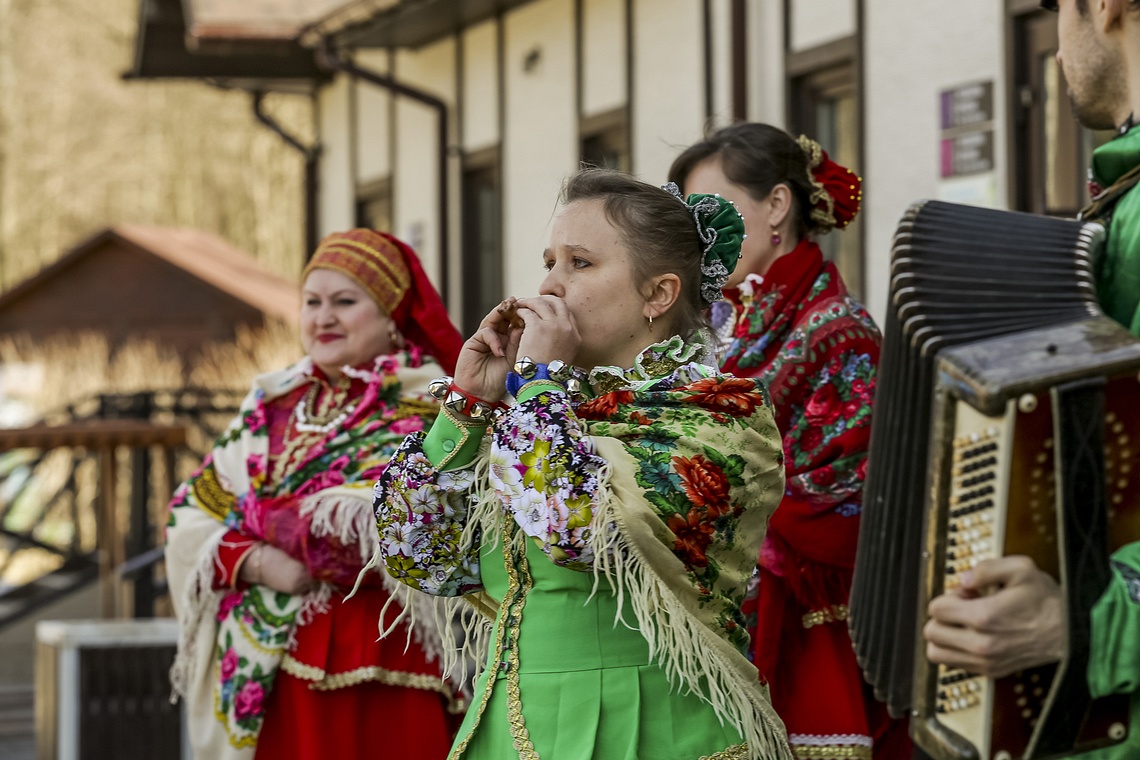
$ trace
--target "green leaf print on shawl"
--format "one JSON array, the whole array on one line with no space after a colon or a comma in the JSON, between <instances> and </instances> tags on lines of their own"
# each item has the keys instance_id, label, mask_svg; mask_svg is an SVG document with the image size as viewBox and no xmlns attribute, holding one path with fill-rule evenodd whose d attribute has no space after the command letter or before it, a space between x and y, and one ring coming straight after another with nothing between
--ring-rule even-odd
<instances>
[{"instance_id":1,"label":"green leaf print on shawl","mask_svg":"<svg viewBox=\"0 0 1140 760\"><path fill-rule=\"evenodd\" d=\"M643 498L671 534L670 548L685 567L686 575L706 619L723 639L743 653L749 641L740 608L767 518L783 494L783 455L763 387L753 380L723 376L704 378L672 390L624 391L607 394L579 406L577 414L586 420L590 436L616 438L637 465L632 476Z\"/></svg>"},{"instance_id":2,"label":"green leaf print on shawl","mask_svg":"<svg viewBox=\"0 0 1140 760\"><path fill-rule=\"evenodd\" d=\"M287 369L258 377L235 419L217 441L200 470L177 490L171 502L167 533L167 566L181 629L179 650L171 675L174 692L186 698L194 727L208 725L215 734L194 743L210 747L217 757L251 757L263 719L262 709L295 627L325 608L333 587L326 582L304 598L281 594L256 585L239 591L213 590L217 550L230 528L256 539L267 539L268 517L274 505L292 503L298 518L291 523L293 545L309 553L295 558L307 563L318 579L343 583L345 579L320 575L315 565L352 559L357 568L373 556L375 543L371 509L371 487L402 439L435 417L435 407L426 402L426 383L440 371L416 350L403 355L379 357L372 368L364 372L365 390L355 401L351 415L306 452L304 458L277 483L268 483L269 445L265 403L313 382L313 365L307 358Z\"/></svg>"},{"instance_id":3,"label":"green leaf print on shawl","mask_svg":"<svg viewBox=\"0 0 1140 760\"><path fill-rule=\"evenodd\" d=\"M442 472L432 466L423 451L423 435L409 437L378 486L376 504L383 558L392 574L411 586L443 595L464 594L479 610L495 611L499 604L482 593L475 552L481 542L504 540L504 520L512 520L537 542L555 564L604 576L623 604L632 609L652 655L674 685L698 693L749 742L749 757L787 757L786 736L754 668L741 653L748 641L739 609L769 517L783 494L782 449L765 393L758 382L717 375L714 367L673 363L652 379L631 379L630 386L573 407L563 390L551 386L515 406L494 424L492 441L468 467ZM575 522L589 512L589 527Z\"/></svg>"}]
</instances>

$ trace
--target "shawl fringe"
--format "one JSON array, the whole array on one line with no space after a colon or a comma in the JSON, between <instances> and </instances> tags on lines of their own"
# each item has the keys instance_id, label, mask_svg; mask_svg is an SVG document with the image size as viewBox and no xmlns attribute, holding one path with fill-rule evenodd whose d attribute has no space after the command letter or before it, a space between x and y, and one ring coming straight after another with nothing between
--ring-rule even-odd
<instances>
[{"instance_id":1,"label":"shawl fringe","mask_svg":"<svg viewBox=\"0 0 1140 760\"><path fill-rule=\"evenodd\" d=\"M437 598L411 588L381 570L386 588L391 584L394 588L380 615L380 638L386 638L394 632L400 622L405 622L410 632L430 625L437 635L434 652L440 657L443 676L467 695L473 694L475 681L481 673L485 662L497 604L484 592L462 597ZM502 523L502 505L493 489L485 489L476 503L472 504L460 538L458 553L464 555L480 545L482 535L499 536ZM485 441L477 456L475 466L475 482L486 482L489 466L489 445ZM399 614L385 627L383 623L389 606L396 602L398 596L406 600ZM383 566L378 538L372 557L362 573Z\"/></svg>"},{"instance_id":2,"label":"shawl fringe","mask_svg":"<svg viewBox=\"0 0 1140 760\"><path fill-rule=\"evenodd\" d=\"M219 548L227 531L224 526L220 526L206 540L201 549L198 561L189 574L178 606L179 616L179 638L175 659L170 671L172 689L170 700L172 704L188 696L191 685L200 674L196 673L199 636L204 622L215 614L226 592L213 590L213 582L219 563Z\"/></svg>"},{"instance_id":3,"label":"shawl fringe","mask_svg":"<svg viewBox=\"0 0 1140 760\"><path fill-rule=\"evenodd\" d=\"M310 520L310 534L318 538L334 538L345 546L356 544L359 549L361 561L366 563L371 559L378 541L371 504L367 496L343 493L345 489L334 489L339 492L328 495L317 493L302 500L299 510L300 518Z\"/></svg>"},{"instance_id":4,"label":"shawl fringe","mask_svg":"<svg viewBox=\"0 0 1140 760\"><path fill-rule=\"evenodd\" d=\"M662 577L651 569L641 550L622 527L623 519L612 486L611 458L607 457L607 465L599 475L599 487L595 501L594 528L588 542L594 553L595 592L603 576L616 596L617 614L614 625L626 625L622 613L627 604L634 614L639 632L647 642L651 659L661 668L672 686L695 694L712 707L719 720L736 728L746 741L749 760L765 760L769 758L792 758L784 729L767 703L759 679L744 679L723 656L722 648L729 645L695 618Z\"/></svg>"}]
</instances>

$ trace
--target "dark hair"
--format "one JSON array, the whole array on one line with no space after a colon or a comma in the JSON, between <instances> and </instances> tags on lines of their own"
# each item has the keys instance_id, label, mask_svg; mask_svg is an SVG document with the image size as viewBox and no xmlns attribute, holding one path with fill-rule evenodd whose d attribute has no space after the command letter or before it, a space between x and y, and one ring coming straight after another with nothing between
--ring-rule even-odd
<instances>
[{"instance_id":1,"label":"dark hair","mask_svg":"<svg viewBox=\"0 0 1140 760\"><path fill-rule=\"evenodd\" d=\"M635 179L624 173L607 169L585 168L565 181L560 200L564 204L587 200L601 200L607 220L617 229L621 241L631 255L635 280L640 285L661 274L675 274L681 279L681 293L669 312L673 331L686 339L692 339L702 330L710 329L701 295L702 246L693 216L684 204L667 191Z\"/></svg>"},{"instance_id":2,"label":"dark hair","mask_svg":"<svg viewBox=\"0 0 1140 760\"><path fill-rule=\"evenodd\" d=\"M708 158L720 157L723 174L732 182L746 189L755 201L763 201L779 183L789 186L794 199L793 211L795 227L800 236L815 231L818 225L811 217L813 187L810 176L808 156L798 142L783 130L763 123L739 123L706 134L703 140L690 146L675 159L669 171L669 179L686 192L685 183L694 168Z\"/></svg>"}]
</instances>

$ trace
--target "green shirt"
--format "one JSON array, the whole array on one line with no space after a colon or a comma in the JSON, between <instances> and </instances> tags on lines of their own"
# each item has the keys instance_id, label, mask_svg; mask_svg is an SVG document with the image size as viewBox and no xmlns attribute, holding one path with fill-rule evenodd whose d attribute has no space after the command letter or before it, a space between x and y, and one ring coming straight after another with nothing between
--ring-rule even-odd
<instances>
[{"instance_id":1,"label":"green shirt","mask_svg":"<svg viewBox=\"0 0 1140 760\"><path fill-rule=\"evenodd\" d=\"M1105 313L1129 329L1134 334L1140 337L1140 237L1140 186L1134 185L1116 201L1107 219L1108 227L1107 245L1097 267L1098 299ZM1140 126L1136 126L1097 149L1094 153L1091 168L1093 179L1104 188L1109 188L1126 175L1140 167Z\"/></svg>"},{"instance_id":2,"label":"green shirt","mask_svg":"<svg viewBox=\"0 0 1140 760\"><path fill-rule=\"evenodd\" d=\"M1117 747L1080 754L1080 760L1135 760L1140 757L1140 541L1121 548L1113 557L1112 582L1092 611L1092 634L1088 679L1093 696L1124 693L1133 694L1129 740ZM1097 268L1098 296L1102 309L1140 338L1140 185L1135 185L1117 200L1108 219L1107 246ZM1140 167L1140 125L1097 149L1092 160L1093 180L1107 189L1130 172Z\"/></svg>"}]
</instances>

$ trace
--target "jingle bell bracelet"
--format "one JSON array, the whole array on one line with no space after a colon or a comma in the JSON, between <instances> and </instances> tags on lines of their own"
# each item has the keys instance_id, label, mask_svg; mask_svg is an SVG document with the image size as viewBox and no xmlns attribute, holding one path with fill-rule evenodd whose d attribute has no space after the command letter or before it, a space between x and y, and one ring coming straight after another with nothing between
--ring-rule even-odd
<instances>
[{"instance_id":1,"label":"jingle bell bracelet","mask_svg":"<svg viewBox=\"0 0 1140 760\"><path fill-rule=\"evenodd\" d=\"M492 402L479 398L458 387L451 376L444 376L430 382L428 388L429 393L440 402L447 409L455 414L464 415L479 421L489 421L493 411L506 408L501 401Z\"/></svg>"},{"instance_id":2,"label":"jingle bell bracelet","mask_svg":"<svg viewBox=\"0 0 1140 760\"><path fill-rule=\"evenodd\" d=\"M548 363L538 363L528 356L524 356L516 361L512 372L507 373L506 388L508 393L517 398L522 388L529 383L542 380L551 381L564 387L570 394L575 396L581 393L581 378L575 376L575 368L560 359L556 359Z\"/></svg>"}]
</instances>

